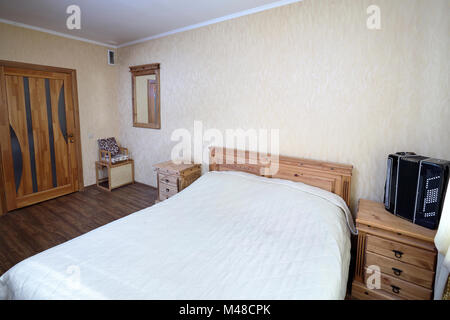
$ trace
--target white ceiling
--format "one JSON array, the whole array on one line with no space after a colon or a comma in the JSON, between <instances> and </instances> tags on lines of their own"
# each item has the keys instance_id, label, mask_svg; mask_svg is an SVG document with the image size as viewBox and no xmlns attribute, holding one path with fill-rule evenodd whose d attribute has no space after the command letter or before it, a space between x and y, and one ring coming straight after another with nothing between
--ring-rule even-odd
<instances>
[{"instance_id":1,"label":"white ceiling","mask_svg":"<svg viewBox=\"0 0 450 320\"><path fill-rule=\"evenodd\" d=\"M115 47L122 46L190 29L287 4L301 0L283 0L279 1L269 0L0 0L0 22L10 23L43 31ZM70 16L66 12L66 8L74 3L81 8L81 30L69 30L66 26L66 19Z\"/></svg>"}]
</instances>

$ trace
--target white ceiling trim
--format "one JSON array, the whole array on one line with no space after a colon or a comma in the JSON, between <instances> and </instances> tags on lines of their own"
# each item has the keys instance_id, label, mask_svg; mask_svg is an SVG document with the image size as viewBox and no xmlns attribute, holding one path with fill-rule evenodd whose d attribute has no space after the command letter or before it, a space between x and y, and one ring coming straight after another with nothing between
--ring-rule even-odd
<instances>
[{"instance_id":1,"label":"white ceiling trim","mask_svg":"<svg viewBox=\"0 0 450 320\"><path fill-rule=\"evenodd\" d=\"M143 38L136 40L124 43L117 46L119 48L136 44L155 39L161 38L170 35L198 28L209 25L244 16L278 7L290 4L297 2L304 1L302 0L281 0L265 5L264 5L225 16L209 20L199 23L176 29L166 32L152 36Z\"/></svg>"},{"instance_id":2,"label":"white ceiling trim","mask_svg":"<svg viewBox=\"0 0 450 320\"><path fill-rule=\"evenodd\" d=\"M50 34L62 37L94 44L110 48L118 48L132 45L178 33L190 30L225 21L263 11L282 6L302 1L303 0L280 0L275 2L235 13L203 22L172 30L167 32L143 38L117 45L113 45L85 38L59 32L48 29L0 18L0 23L3 23L25 28Z\"/></svg>"},{"instance_id":3,"label":"white ceiling trim","mask_svg":"<svg viewBox=\"0 0 450 320\"><path fill-rule=\"evenodd\" d=\"M44 28L29 25L17 22L4 19L0 18L0 23L3 23L16 26L25 28L50 34L58 36L75 40L77 40L110 48L118 48L118 46L92 40L63 33Z\"/></svg>"}]
</instances>

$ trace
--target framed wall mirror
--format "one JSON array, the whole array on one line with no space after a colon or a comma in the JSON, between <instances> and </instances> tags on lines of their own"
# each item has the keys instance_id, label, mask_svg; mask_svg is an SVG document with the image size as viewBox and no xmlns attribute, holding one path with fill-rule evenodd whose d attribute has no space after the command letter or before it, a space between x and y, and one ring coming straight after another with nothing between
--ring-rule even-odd
<instances>
[{"instance_id":1,"label":"framed wall mirror","mask_svg":"<svg viewBox=\"0 0 450 320\"><path fill-rule=\"evenodd\" d=\"M132 78L132 93L133 115L133 126L136 127L157 129L161 129L160 112L160 66L158 62L154 64L150 64L135 66L131 66L130 70Z\"/></svg>"}]
</instances>

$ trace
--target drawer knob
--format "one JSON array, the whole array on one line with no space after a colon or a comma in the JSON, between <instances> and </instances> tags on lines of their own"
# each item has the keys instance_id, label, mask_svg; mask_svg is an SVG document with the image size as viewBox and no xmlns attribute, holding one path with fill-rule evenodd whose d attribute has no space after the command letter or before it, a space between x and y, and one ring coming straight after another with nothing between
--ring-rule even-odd
<instances>
[{"instance_id":1,"label":"drawer knob","mask_svg":"<svg viewBox=\"0 0 450 320\"><path fill-rule=\"evenodd\" d=\"M167 179L163 180L167 183L170 181Z\"/></svg>"},{"instance_id":2,"label":"drawer knob","mask_svg":"<svg viewBox=\"0 0 450 320\"><path fill-rule=\"evenodd\" d=\"M169 192L170 191L167 187L166 190L166 192Z\"/></svg>"},{"instance_id":3,"label":"drawer knob","mask_svg":"<svg viewBox=\"0 0 450 320\"><path fill-rule=\"evenodd\" d=\"M392 293L393 292L397 294L400 292L400 288L396 286L392 285L391 284L392 289Z\"/></svg>"},{"instance_id":4,"label":"drawer knob","mask_svg":"<svg viewBox=\"0 0 450 320\"><path fill-rule=\"evenodd\" d=\"M403 271L399 269L393 267L392 269L394 273L396 276L400 276Z\"/></svg>"},{"instance_id":5,"label":"drawer knob","mask_svg":"<svg viewBox=\"0 0 450 320\"><path fill-rule=\"evenodd\" d=\"M398 259L402 258L403 252L396 250L392 250L394 253L396 258L400 258Z\"/></svg>"}]
</instances>

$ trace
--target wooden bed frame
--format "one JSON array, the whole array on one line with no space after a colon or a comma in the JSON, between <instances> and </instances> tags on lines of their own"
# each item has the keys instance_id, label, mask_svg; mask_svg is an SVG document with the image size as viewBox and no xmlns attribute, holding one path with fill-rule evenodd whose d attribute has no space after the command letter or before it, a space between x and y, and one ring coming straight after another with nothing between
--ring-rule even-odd
<instances>
[{"instance_id":1,"label":"wooden bed frame","mask_svg":"<svg viewBox=\"0 0 450 320\"><path fill-rule=\"evenodd\" d=\"M215 147L210 147L209 171L241 171L271 178L279 178L303 183L317 187L336 194L342 197L349 207L350 203L351 179L353 166L327 162L282 156L272 159L270 155L253 152ZM279 167L276 172L266 173L271 166Z\"/></svg>"}]
</instances>

